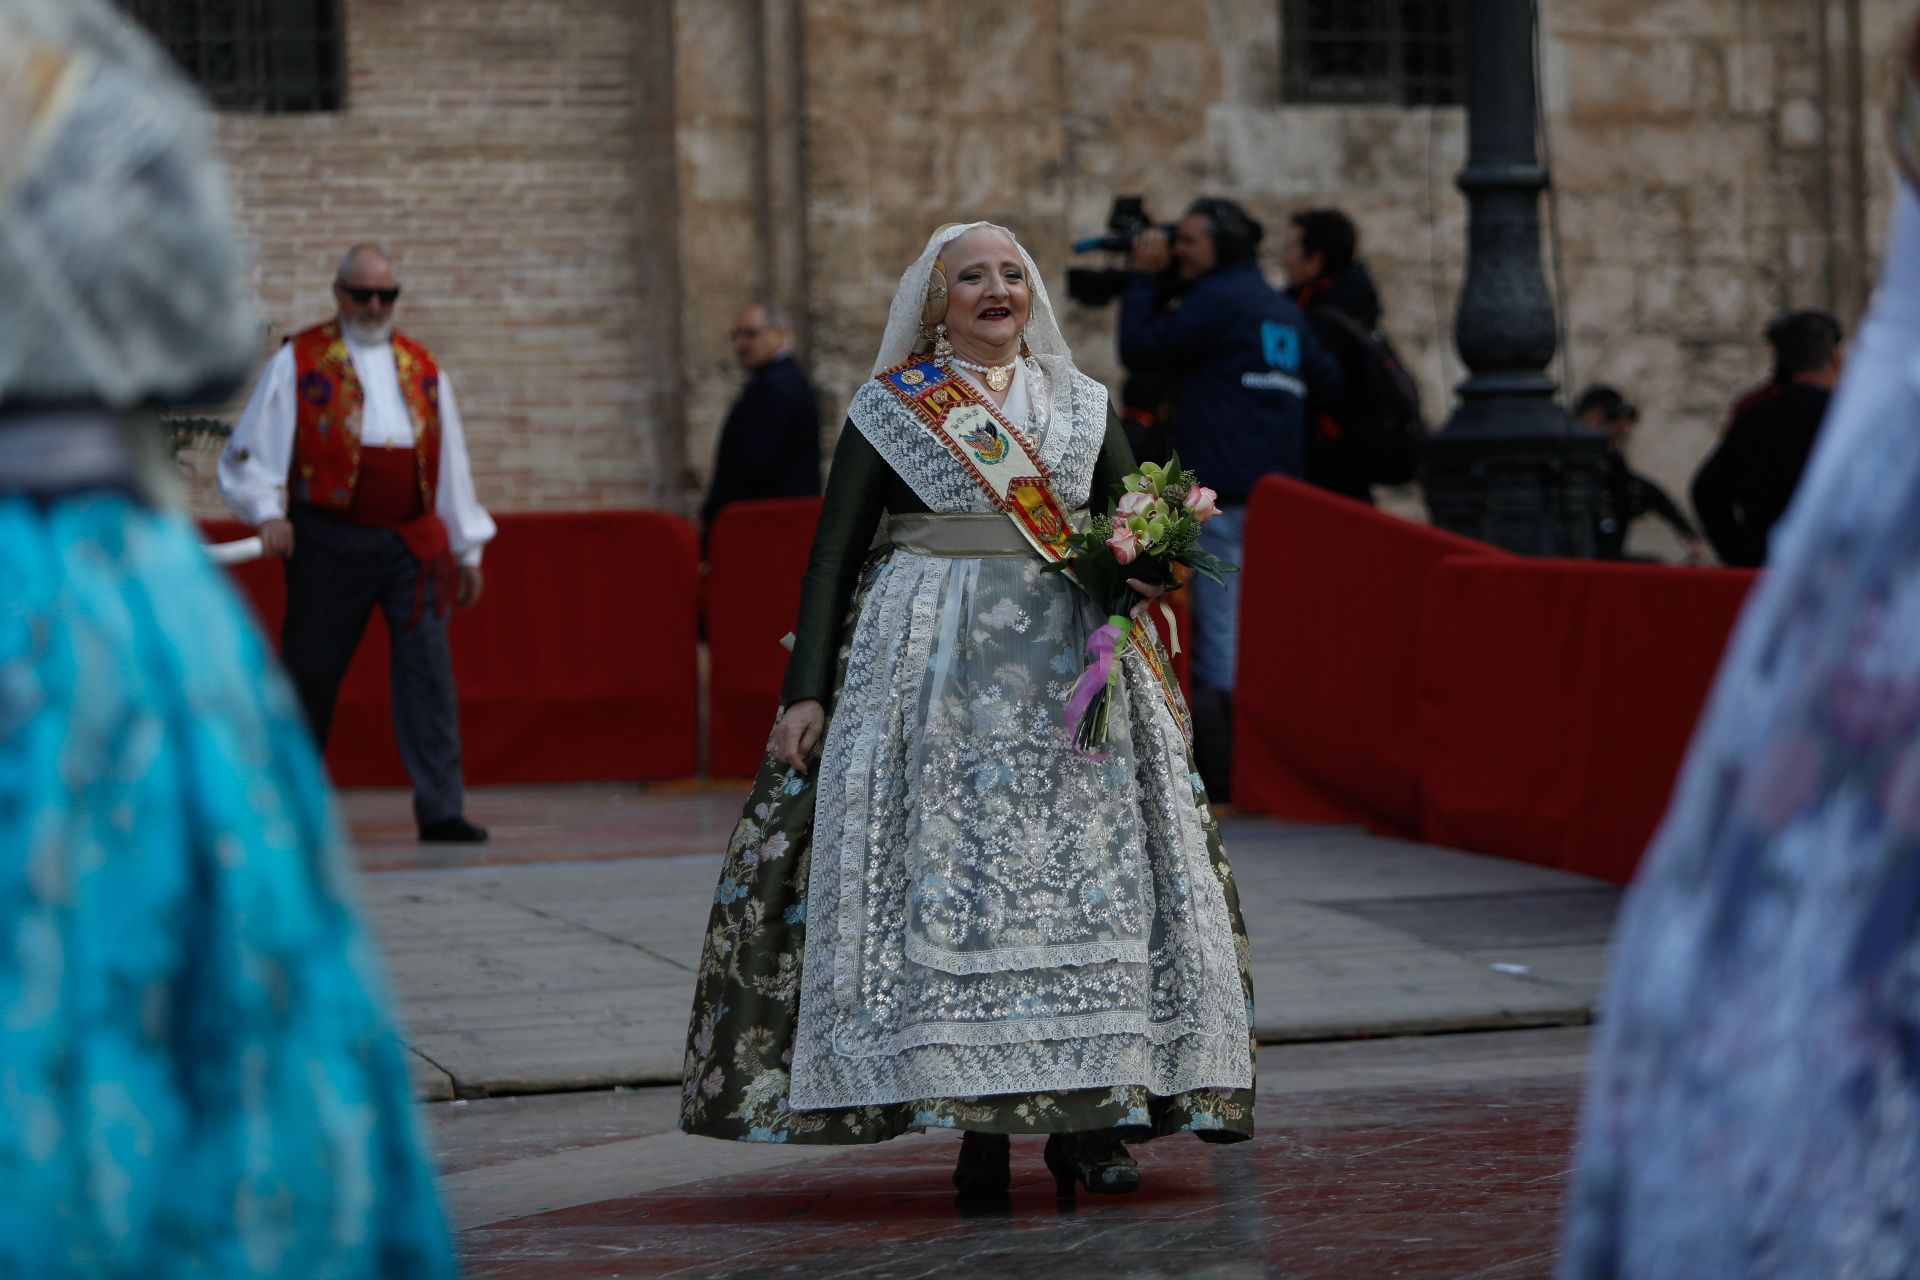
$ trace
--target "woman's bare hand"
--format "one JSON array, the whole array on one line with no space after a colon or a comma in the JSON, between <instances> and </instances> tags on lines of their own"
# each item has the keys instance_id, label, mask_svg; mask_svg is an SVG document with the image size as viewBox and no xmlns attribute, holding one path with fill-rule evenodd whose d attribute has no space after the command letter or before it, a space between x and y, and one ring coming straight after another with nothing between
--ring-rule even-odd
<instances>
[{"instance_id":1,"label":"woman's bare hand","mask_svg":"<svg viewBox=\"0 0 1920 1280\"><path fill-rule=\"evenodd\" d=\"M774 758L804 776L808 773L806 762L819 742L826 723L824 708L818 700L806 699L788 706L773 730L771 746Z\"/></svg>"},{"instance_id":2,"label":"woman's bare hand","mask_svg":"<svg viewBox=\"0 0 1920 1280\"><path fill-rule=\"evenodd\" d=\"M1138 619L1143 618L1153 603L1174 588L1168 584L1151 584L1135 579L1127 579L1127 585L1141 598L1129 609L1129 616Z\"/></svg>"}]
</instances>

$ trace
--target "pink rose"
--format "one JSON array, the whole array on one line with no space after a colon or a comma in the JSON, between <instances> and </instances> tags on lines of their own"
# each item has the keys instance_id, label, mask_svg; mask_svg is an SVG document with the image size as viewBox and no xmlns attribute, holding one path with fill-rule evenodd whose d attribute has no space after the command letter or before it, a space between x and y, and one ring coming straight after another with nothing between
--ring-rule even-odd
<instances>
[{"instance_id":1,"label":"pink rose","mask_svg":"<svg viewBox=\"0 0 1920 1280\"><path fill-rule=\"evenodd\" d=\"M1210 488L1196 485L1189 490L1183 505L1203 524L1218 514L1217 493Z\"/></svg>"},{"instance_id":2,"label":"pink rose","mask_svg":"<svg viewBox=\"0 0 1920 1280\"><path fill-rule=\"evenodd\" d=\"M1118 500L1116 511L1118 519L1125 520L1137 516L1147 515L1156 500L1151 492L1131 492L1125 494Z\"/></svg>"},{"instance_id":3,"label":"pink rose","mask_svg":"<svg viewBox=\"0 0 1920 1280\"><path fill-rule=\"evenodd\" d=\"M1139 553L1139 544L1137 536L1130 528L1118 527L1106 541L1106 545L1113 553L1117 561L1124 565L1133 562Z\"/></svg>"}]
</instances>

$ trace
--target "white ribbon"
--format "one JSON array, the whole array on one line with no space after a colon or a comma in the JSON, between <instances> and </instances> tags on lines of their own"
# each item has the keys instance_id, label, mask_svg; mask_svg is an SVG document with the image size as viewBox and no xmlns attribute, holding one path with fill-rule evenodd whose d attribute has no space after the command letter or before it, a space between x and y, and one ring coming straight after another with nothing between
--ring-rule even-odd
<instances>
[{"instance_id":1,"label":"white ribbon","mask_svg":"<svg viewBox=\"0 0 1920 1280\"><path fill-rule=\"evenodd\" d=\"M215 564L226 566L248 562L262 558L265 553L261 537L255 536L230 542L206 544L207 555Z\"/></svg>"}]
</instances>

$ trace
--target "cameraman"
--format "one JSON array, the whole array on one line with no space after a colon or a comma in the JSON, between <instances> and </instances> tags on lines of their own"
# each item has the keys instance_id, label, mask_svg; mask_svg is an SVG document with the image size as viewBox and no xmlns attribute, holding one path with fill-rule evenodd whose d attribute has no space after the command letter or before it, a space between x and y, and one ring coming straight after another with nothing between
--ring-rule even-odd
<instances>
[{"instance_id":1,"label":"cameraman","mask_svg":"<svg viewBox=\"0 0 1920 1280\"><path fill-rule=\"evenodd\" d=\"M1157 228L1140 232L1131 251L1132 278L1121 300L1119 357L1131 373L1164 373L1171 387L1171 443L1185 466L1219 494L1220 515L1205 525L1201 544L1209 552L1239 565L1246 499L1260 476L1270 473L1303 476L1310 400L1332 404L1339 394L1339 371L1291 300L1265 282L1255 255L1264 229L1231 200L1203 198L1192 204L1171 238ZM1203 581L1192 588L1194 706L1196 759L1212 799L1227 800L1231 766L1231 697L1235 673L1239 579L1232 574L1225 589ZM1170 305L1159 298L1154 280L1171 262L1185 291Z\"/></svg>"}]
</instances>

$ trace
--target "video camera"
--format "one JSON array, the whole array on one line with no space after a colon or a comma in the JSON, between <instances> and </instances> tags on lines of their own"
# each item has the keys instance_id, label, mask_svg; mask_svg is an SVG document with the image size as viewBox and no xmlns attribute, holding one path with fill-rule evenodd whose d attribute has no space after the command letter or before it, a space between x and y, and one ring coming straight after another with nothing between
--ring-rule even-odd
<instances>
[{"instance_id":1,"label":"video camera","mask_svg":"<svg viewBox=\"0 0 1920 1280\"><path fill-rule=\"evenodd\" d=\"M1138 235L1155 227L1140 196L1115 196L1107 222L1107 234L1075 241L1071 249L1076 255L1098 252L1129 254ZM1072 300L1088 306L1103 306L1117 298L1127 287L1130 273L1123 267L1076 268L1067 271L1067 291ZM1171 239L1174 229L1170 224L1158 227Z\"/></svg>"}]
</instances>

